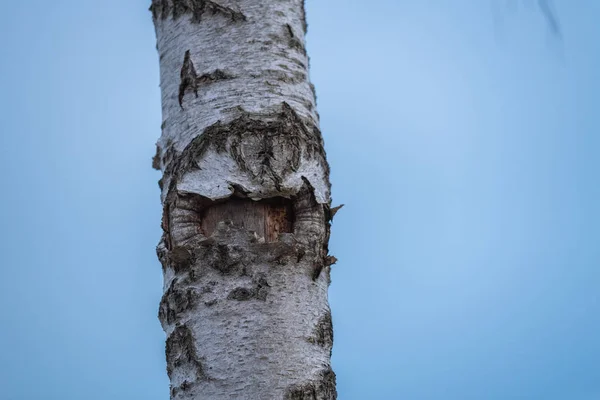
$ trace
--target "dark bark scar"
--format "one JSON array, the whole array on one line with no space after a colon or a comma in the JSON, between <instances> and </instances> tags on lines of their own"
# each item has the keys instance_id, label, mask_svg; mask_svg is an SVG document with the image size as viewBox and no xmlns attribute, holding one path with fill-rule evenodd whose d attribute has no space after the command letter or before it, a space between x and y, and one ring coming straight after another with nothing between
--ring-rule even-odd
<instances>
[{"instance_id":1,"label":"dark bark scar","mask_svg":"<svg viewBox=\"0 0 600 400\"><path fill-rule=\"evenodd\" d=\"M198 85L197 78L198 78L196 70L192 60L191 59L190 50L187 50L184 56L184 59L180 74L180 80L181 78L179 89L179 105L183 110L183 105L182 105L184 96L187 89L190 88L194 91L195 96L198 97Z\"/></svg>"},{"instance_id":2,"label":"dark bark scar","mask_svg":"<svg viewBox=\"0 0 600 400\"><path fill-rule=\"evenodd\" d=\"M221 80L233 79L233 76L217 68L215 71L198 76L195 66L191 58L190 50L187 50L184 56L183 64L180 73L180 79L179 94L178 98L180 107L183 109L183 101L186 91L191 90L194 92L196 98L198 98L198 89L201 84L209 84Z\"/></svg>"},{"instance_id":3,"label":"dark bark scar","mask_svg":"<svg viewBox=\"0 0 600 400\"><path fill-rule=\"evenodd\" d=\"M241 11L221 5L215 1L207 0L153 0L149 9L155 21L159 19L166 20L170 15L175 20L187 14L191 14L193 23L200 23L204 14L209 13L213 15L219 14L229 18L234 22L243 21L247 20L246 16Z\"/></svg>"}]
</instances>

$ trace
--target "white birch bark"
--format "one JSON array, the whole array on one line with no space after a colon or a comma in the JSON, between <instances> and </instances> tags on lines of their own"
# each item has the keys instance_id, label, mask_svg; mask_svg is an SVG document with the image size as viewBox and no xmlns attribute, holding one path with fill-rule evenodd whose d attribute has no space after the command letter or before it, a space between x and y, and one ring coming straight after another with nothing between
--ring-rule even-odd
<instances>
[{"instance_id":1,"label":"white birch bark","mask_svg":"<svg viewBox=\"0 0 600 400\"><path fill-rule=\"evenodd\" d=\"M163 119L162 131L153 165L162 170L163 236L157 250L164 270L164 294L158 315L167 335L166 356L172 399L303 399L328 400L336 398L335 375L329 366L333 336L327 295L330 266L336 259L328 255L329 226L331 218L329 172L315 108L316 98L308 77L308 60L304 45L306 26L303 0L153 0L151 8L156 30L159 56Z\"/></svg>"}]
</instances>

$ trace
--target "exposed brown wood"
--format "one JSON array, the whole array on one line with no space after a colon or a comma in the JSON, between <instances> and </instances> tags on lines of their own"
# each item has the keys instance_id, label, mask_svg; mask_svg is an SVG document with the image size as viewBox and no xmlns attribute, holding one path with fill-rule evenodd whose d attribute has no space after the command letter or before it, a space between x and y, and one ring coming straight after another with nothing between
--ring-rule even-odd
<instances>
[{"instance_id":1,"label":"exposed brown wood","mask_svg":"<svg viewBox=\"0 0 600 400\"><path fill-rule=\"evenodd\" d=\"M266 214L265 223L266 241L271 242L277 241L279 234L292 232L293 228L292 213L292 209L291 204L281 203L283 204L267 204L265 205L267 213Z\"/></svg>"},{"instance_id":2,"label":"exposed brown wood","mask_svg":"<svg viewBox=\"0 0 600 400\"><path fill-rule=\"evenodd\" d=\"M220 221L229 221L234 225L250 231L254 231L259 236L264 238L268 242L273 242L277 240L280 233L292 232L293 224L292 211L292 207L290 202L284 200L260 201L254 201L247 199L239 199L233 198L228 201L211 206L206 209L202 218L202 230L205 236L209 236L213 233Z\"/></svg>"}]
</instances>

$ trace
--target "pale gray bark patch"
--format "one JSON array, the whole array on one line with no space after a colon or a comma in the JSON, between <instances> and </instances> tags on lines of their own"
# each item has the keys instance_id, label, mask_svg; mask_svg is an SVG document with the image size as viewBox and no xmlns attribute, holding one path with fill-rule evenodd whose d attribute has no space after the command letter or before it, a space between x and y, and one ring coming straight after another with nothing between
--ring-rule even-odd
<instances>
[{"instance_id":1,"label":"pale gray bark patch","mask_svg":"<svg viewBox=\"0 0 600 400\"><path fill-rule=\"evenodd\" d=\"M230 7L224 6L214 1L206 0L153 0L150 9L154 19L166 19L170 16L175 20L185 15L191 15L193 22L197 23L201 22L202 18L205 13L220 14L229 18L233 21L245 21L246 17L243 13Z\"/></svg>"},{"instance_id":2,"label":"pale gray bark patch","mask_svg":"<svg viewBox=\"0 0 600 400\"><path fill-rule=\"evenodd\" d=\"M320 372L317 378L309 382L294 385L289 388L288 389L283 400L337 400L336 381L336 377L334 372L329 367Z\"/></svg>"}]
</instances>

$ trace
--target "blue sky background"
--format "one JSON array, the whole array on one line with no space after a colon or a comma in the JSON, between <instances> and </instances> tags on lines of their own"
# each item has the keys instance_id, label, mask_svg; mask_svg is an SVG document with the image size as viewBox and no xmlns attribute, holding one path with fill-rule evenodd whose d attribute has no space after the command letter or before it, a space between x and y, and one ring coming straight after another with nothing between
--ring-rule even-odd
<instances>
[{"instance_id":1,"label":"blue sky background","mask_svg":"<svg viewBox=\"0 0 600 400\"><path fill-rule=\"evenodd\" d=\"M553 37L533 1L510 1L492 13L492 0L326 0L308 0L309 48L333 182L334 202L347 204L335 219L331 248L340 261L334 268L331 296L335 328L334 362L340 399L463 400L600 400L600 244L600 186L597 179L600 168L600 45L600 2L591 0L555 0L564 36ZM0 26L0 166L2 173L0 253L0 398L10 400L163 400L168 398L163 333L156 317L162 284L161 269L153 251L160 235L159 173L149 168L161 121L154 33L146 0L56 1L29 0L2 4L4 21Z\"/></svg>"}]
</instances>

